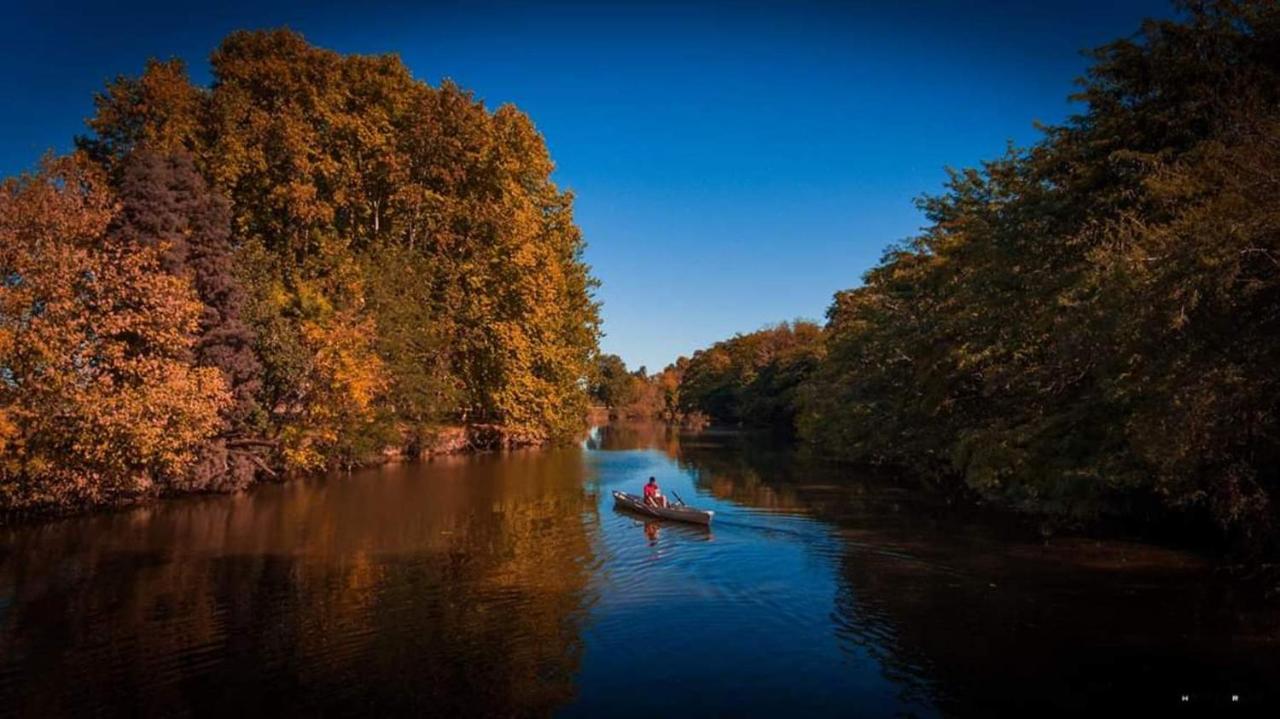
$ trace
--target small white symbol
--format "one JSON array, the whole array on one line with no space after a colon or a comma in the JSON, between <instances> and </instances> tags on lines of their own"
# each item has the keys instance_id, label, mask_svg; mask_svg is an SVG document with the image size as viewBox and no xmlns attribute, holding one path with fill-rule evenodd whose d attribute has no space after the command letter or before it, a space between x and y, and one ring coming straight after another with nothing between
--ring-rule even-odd
<instances>
[{"instance_id":1,"label":"small white symbol","mask_svg":"<svg viewBox=\"0 0 1280 719\"><path fill-rule=\"evenodd\" d=\"M1189 702L1190 697L1189 696L1189 695L1185 694L1181 695L1181 701L1184 702Z\"/></svg>"},{"instance_id":2,"label":"small white symbol","mask_svg":"<svg viewBox=\"0 0 1280 719\"><path fill-rule=\"evenodd\" d=\"M1239 700L1239 695L1234 695L1234 693L1231 697L1231 701L1234 702L1238 702Z\"/></svg>"}]
</instances>

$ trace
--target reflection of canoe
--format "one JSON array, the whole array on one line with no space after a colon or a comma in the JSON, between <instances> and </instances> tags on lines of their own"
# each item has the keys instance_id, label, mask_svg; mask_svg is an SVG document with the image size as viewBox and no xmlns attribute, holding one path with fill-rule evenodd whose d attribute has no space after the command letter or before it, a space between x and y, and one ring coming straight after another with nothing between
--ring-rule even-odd
<instances>
[{"instance_id":1,"label":"reflection of canoe","mask_svg":"<svg viewBox=\"0 0 1280 719\"><path fill-rule=\"evenodd\" d=\"M714 515L713 511L684 506L656 507L645 504L643 498L620 491L613 491L616 506L642 514L655 517L704 525L709 525Z\"/></svg>"}]
</instances>

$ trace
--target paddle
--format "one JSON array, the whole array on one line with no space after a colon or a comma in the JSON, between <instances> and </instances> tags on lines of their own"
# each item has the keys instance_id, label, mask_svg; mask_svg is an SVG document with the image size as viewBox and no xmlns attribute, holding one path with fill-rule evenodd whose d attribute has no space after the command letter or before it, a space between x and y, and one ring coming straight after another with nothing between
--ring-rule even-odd
<instances>
[{"instance_id":1,"label":"paddle","mask_svg":"<svg viewBox=\"0 0 1280 719\"><path fill-rule=\"evenodd\" d=\"M687 506L683 499L672 489L671 493L677 500L682 506Z\"/></svg>"}]
</instances>

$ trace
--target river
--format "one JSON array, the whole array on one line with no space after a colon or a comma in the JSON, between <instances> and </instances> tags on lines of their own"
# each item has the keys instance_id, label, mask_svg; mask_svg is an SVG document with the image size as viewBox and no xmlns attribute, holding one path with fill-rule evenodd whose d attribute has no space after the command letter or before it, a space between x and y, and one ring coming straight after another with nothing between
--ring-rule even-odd
<instances>
[{"instance_id":1,"label":"river","mask_svg":"<svg viewBox=\"0 0 1280 719\"><path fill-rule=\"evenodd\" d=\"M1280 606L1193 553L1127 540L1038 533L1033 522L1000 520L853 470L808 462L754 437L718 432L684 434L656 425L597 427L582 447L448 458L260 487L245 494L174 499L127 510L0 529L0 714L31 716L137 715L468 716L990 716L998 713L1069 714L1085 708L1260 707L1280 678ZM611 489L637 492L649 475L690 503L717 511L711 529L649 521L612 508Z\"/></svg>"}]
</instances>

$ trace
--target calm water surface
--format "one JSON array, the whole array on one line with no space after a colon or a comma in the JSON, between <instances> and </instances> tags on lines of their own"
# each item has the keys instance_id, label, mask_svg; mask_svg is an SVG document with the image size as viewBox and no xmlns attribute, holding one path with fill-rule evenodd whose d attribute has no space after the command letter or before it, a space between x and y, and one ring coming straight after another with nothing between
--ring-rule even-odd
<instances>
[{"instance_id":1,"label":"calm water surface","mask_svg":"<svg viewBox=\"0 0 1280 719\"><path fill-rule=\"evenodd\" d=\"M1083 707L1176 708L1230 706L1230 693L1257 709L1280 678L1280 606L1232 582L1195 555L1138 543L1041 536L1030 527L985 519L846 469L816 466L748 437L711 433L680 435L658 426L598 428L583 448L456 458L264 487L240 496L175 500L129 511L0 530L0 713L27 716L260 714L482 716L989 716L999 711L1066 715ZM717 511L713 529L652 522L612 509L611 489L637 490L649 474L690 502Z\"/></svg>"}]
</instances>

